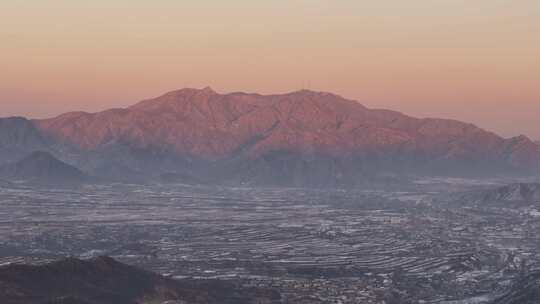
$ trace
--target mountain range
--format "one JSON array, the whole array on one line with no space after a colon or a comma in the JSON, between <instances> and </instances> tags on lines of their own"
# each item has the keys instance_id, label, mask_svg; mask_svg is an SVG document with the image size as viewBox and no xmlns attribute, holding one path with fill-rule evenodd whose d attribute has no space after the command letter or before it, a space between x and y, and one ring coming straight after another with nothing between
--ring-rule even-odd
<instances>
[{"instance_id":1,"label":"mountain range","mask_svg":"<svg viewBox=\"0 0 540 304\"><path fill-rule=\"evenodd\" d=\"M72 112L48 119L30 120L23 118L0 118L0 163L13 161L36 150L48 151L60 159L93 175L119 179L137 178L149 179L178 177L179 181L232 182L284 185L332 185L355 184L381 176L420 174L453 175L516 174L538 174L540 167L540 145L525 136L504 138L471 124L453 120L411 117L395 111L366 108L356 101L347 99L331 93L302 90L286 94L268 95L241 93L220 94L209 88L176 90L155 98L142 101L130 107L103 111L98 113Z\"/></svg>"}]
</instances>

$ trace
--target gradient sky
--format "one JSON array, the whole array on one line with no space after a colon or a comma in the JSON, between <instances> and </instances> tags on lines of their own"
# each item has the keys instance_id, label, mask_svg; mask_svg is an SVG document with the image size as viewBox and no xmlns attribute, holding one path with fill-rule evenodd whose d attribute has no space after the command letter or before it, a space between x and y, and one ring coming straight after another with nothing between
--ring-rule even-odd
<instances>
[{"instance_id":1,"label":"gradient sky","mask_svg":"<svg viewBox=\"0 0 540 304\"><path fill-rule=\"evenodd\" d=\"M521 134L540 140L540 1L536 0L268 0L150 0L30 0L24 1L0 0L0 116L19 115L38 118L51 116L73 110L94 111L127 105L178 88L211 86L219 92L241 91L267 93L277 93L306 88L323 91L331 91L356 100L369 107L394 109L416 116L453 118L468 121L506 136Z\"/></svg>"}]
</instances>

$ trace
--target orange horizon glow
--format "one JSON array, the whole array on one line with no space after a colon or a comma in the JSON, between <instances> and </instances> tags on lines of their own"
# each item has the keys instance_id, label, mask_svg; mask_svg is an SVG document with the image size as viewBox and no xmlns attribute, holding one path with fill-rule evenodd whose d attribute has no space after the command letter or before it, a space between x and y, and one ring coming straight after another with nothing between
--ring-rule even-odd
<instances>
[{"instance_id":1,"label":"orange horizon glow","mask_svg":"<svg viewBox=\"0 0 540 304\"><path fill-rule=\"evenodd\" d=\"M35 118L51 117L67 111L82 110L92 112L114 107L124 107L175 89L210 86L220 93L236 91L256 92L266 94L293 91L303 88L333 92L373 108L387 108L420 117L437 117L464 120L505 136L523 134L540 140L540 2L529 0L422 0L400 1L324 0L224 1L149 1L97 0L90 3L79 0L7 1L0 3L0 116L20 115Z\"/></svg>"}]
</instances>

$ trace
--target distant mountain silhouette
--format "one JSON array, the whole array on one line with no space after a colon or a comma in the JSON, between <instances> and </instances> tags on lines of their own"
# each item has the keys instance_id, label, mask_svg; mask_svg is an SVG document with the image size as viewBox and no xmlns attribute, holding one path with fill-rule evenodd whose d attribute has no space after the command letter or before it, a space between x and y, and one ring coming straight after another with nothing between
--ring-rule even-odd
<instances>
[{"instance_id":1,"label":"distant mountain silhouette","mask_svg":"<svg viewBox=\"0 0 540 304\"><path fill-rule=\"evenodd\" d=\"M37 151L15 163L7 165L0 168L0 176L10 180L21 180L49 184L54 184L58 183L62 184L67 183L71 184L83 182L88 180L88 177L80 170L59 160L49 153L41 151Z\"/></svg>"},{"instance_id":2,"label":"distant mountain silhouette","mask_svg":"<svg viewBox=\"0 0 540 304\"><path fill-rule=\"evenodd\" d=\"M73 112L49 119L32 121L39 134L60 151L70 149L69 157L80 167L91 173L104 175L113 162L116 174L123 175L117 169L124 168L153 177L172 173L210 182L228 180L277 184L321 184L328 185L350 183L369 178L371 173L474 174L505 172L521 174L537 174L540 167L540 146L524 136L506 139L468 123L442 119L419 119L389 110L368 109L357 102L329 93L304 90L281 95L265 95L241 93L219 94L210 88L177 90L153 99L146 100L125 109L112 109L97 113Z\"/></svg>"},{"instance_id":3,"label":"distant mountain silhouette","mask_svg":"<svg viewBox=\"0 0 540 304\"><path fill-rule=\"evenodd\" d=\"M175 281L150 272L120 263L108 257L100 257L87 261L71 258L41 266L11 265L0 267L0 298L2 304L123 304L150 303L162 303L169 300L173 303L207 304L278 303L280 297L278 293L263 289L243 288L232 283L207 280L202 281L190 280Z\"/></svg>"},{"instance_id":4,"label":"distant mountain silhouette","mask_svg":"<svg viewBox=\"0 0 540 304\"><path fill-rule=\"evenodd\" d=\"M31 121L21 117L12 117L8 118L0 118L0 164L14 161L18 159L23 155L27 154L31 151L48 149L47 148L49 144L36 127L34 123Z\"/></svg>"}]
</instances>

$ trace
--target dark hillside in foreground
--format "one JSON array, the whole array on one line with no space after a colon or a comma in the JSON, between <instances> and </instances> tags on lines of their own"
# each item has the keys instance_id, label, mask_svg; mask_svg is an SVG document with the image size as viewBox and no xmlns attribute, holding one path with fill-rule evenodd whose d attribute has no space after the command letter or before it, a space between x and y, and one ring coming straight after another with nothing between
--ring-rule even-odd
<instances>
[{"instance_id":1,"label":"dark hillside in foreground","mask_svg":"<svg viewBox=\"0 0 540 304\"><path fill-rule=\"evenodd\" d=\"M207 304L279 303L280 295L272 291L248 288L244 289L231 283L208 280L200 281L177 281L160 276L156 274L123 264L107 257L100 257L87 261L71 258L41 266L11 265L0 267L0 296L2 304L115 304L160 303L167 301L179 301L174 303Z\"/></svg>"}]
</instances>

